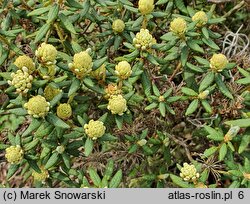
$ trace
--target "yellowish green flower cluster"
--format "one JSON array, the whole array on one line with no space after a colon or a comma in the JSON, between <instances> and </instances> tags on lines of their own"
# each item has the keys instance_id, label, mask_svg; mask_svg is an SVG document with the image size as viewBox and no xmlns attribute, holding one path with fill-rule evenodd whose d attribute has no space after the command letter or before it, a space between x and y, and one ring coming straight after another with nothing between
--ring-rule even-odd
<instances>
[{"instance_id":1,"label":"yellowish green flower cluster","mask_svg":"<svg viewBox=\"0 0 250 204\"><path fill-rule=\"evenodd\" d=\"M18 164L21 160L22 162L24 152L23 152L22 148L18 145L14 146L11 146L7 148L6 147L6 152L5 157L9 163L14 164Z\"/></svg>"},{"instance_id":2,"label":"yellowish green flower cluster","mask_svg":"<svg viewBox=\"0 0 250 204\"><path fill-rule=\"evenodd\" d=\"M75 54L73 58L73 63L69 63L69 65L68 65L71 71L75 74L77 78L81 79L91 72L93 64L92 59L88 52L86 51L82 51L82 52Z\"/></svg>"},{"instance_id":3,"label":"yellowish green flower cluster","mask_svg":"<svg viewBox=\"0 0 250 204\"><path fill-rule=\"evenodd\" d=\"M72 113L72 109L70 105L71 104L64 103L60 104L57 108L57 116L62 119L67 119L71 117Z\"/></svg>"},{"instance_id":4,"label":"yellowish green flower cluster","mask_svg":"<svg viewBox=\"0 0 250 204\"><path fill-rule=\"evenodd\" d=\"M112 25L112 28L115 33L122 33L124 31L125 25L125 24L122 20L118 19L114 21Z\"/></svg>"},{"instance_id":5,"label":"yellowish green flower cluster","mask_svg":"<svg viewBox=\"0 0 250 204\"><path fill-rule=\"evenodd\" d=\"M209 94L209 90L206 90L204 91L200 93L199 92L198 98L202 100L207 98L207 97Z\"/></svg>"},{"instance_id":6,"label":"yellowish green flower cluster","mask_svg":"<svg viewBox=\"0 0 250 204\"><path fill-rule=\"evenodd\" d=\"M35 54L39 61L43 64L49 65L57 63L56 62L57 52L56 48L52 45L50 44L42 43L40 47L36 50Z\"/></svg>"},{"instance_id":7,"label":"yellowish green flower cluster","mask_svg":"<svg viewBox=\"0 0 250 204\"><path fill-rule=\"evenodd\" d=\"M93 71L89 74L97 80L100 81L105 81L106 75L106 67L104 63L103 65L94 71Z\"/></svg>"},{"instance_id":8,"label":"yellowish green flower cluster","mask_svg":"<svg viewBox=\"0 0 250 204\"><path fill-rule=\"evenodd\" d=\"M126 110L127 112L127 103L125 97L124 99L122 95L114 95L110 97L109 102L107 107L111 112L113 114L123 115Z\"/></svg>"},{"instance_id":9,"label":"yellowish green flower cluster","mask_svg":"<svg viewBox=\"0 0 250 204\"><path fill-rule=\"evenodd\" d=\"M227 57L223 54L214 54L210 60L210 66L212 70L216 72L220 72L227 66L228 62Z\"/></svg>"},{"instance_id":10,"label":"yellowish green flower cluster","mask_svg":"<svg viewBox=\"0 0 250 204\"><path fill-rule=\"evenodd\" d=\"M39 173L35 171L32 172L32 175L35 181L37 181L44 182L48 177L49 179L49 174L47 170L42 167L40 167L41 173Z\"/></svg>"},{"instance_id":11,"label":"yellowish green flower cluster","mask_svg":"<svg viewBox=\"0 0 250 204\"><path fill-rule=\"evenodd\" d=\"M144 15L148 14L152 12L154 8L154 0L139 0L138 7L138 8L142 15Z\"/></svg>"},{"instance_id":12,"label":"yellowish green flower cluster","mask_svg":"<svg viewBox=\"0 0 250 204\"><path fill-rule=\"evenodd\" d=\"M35 70L35 65L33 61L29 56L23 55L24 56L20 56L15 60L14 65L18 67L21 71L23 68L24 67L26 67L28 71L29 75L30 74Z\"/></svg>"},{"instance_id":13,"label":"yellowish green flower cluster","mask_svg":"<svg viewBox=\"0 0 250 204\"><path fill-rule=\"evenodd\" d=\"M147 50L147 49L151 48L152 45L156 44L156 41L154 37L150 34L148 29L142 29L144 28L140 29L140 32L136 34L136 36L133 40L133 42L136 48L143 50Z\"/></svg>"},{"instance_id":14,"label":"yellowish green flower cluster","mask_svg":"<svg viewBox=\"0 0 250 204\"><path fill-rule=\"evenodd\" d=\"M84 129L87 135L94 140L103 136L105 132L106 128L103 123L103 122L96 120L98 121L94 121L93 119L89 121L89 123L84 125Z\"/></svg>"},{"instance_id":15,"label":"yellowish green flower cluster","mask_svg":"<svg viewBox=\"0 0 250 204\"><path fill-rule=\"evenodd\" d=\"M130 64L126 61L122 61L118 63L115 68L115 72L116 74L119 78L124 80L125 79L129 78L131 76L132 72Z\"/></svg>"},{"instance_id":16,"label":"yellowish green flower cluster","mask_svg":"<svg viewBox=\"0 0 250 204\"><path fill-rule=\"evenodd\" d=\"M196 182L200 175L199 176L199 172L198 174L197 171L194 165L191 164L190 166L188 163L184 163L182 168L181 169L180 177L182 177L184 181L187 181Z\"/></svg>"},{"instance_id":17,"label":"yellowish green flower cluster","mask_svg":"<svg viewBox=\"0 0 250 204\"><path fill-rule=\"evenodd\" d=\"M17 72L15 73L11 73L12 81L9 80L8 83L9 85L13 85L16 89L17 94L18 93L25 94L29 91L32 86L33 76L29 74L27 67L24 66L22 69L23 70L17 70Z\"/></svg>"},{"instance_id":18,"label":"yellowish green flower cluster","mask_svg":"<svg viewBox=\"0 0 250 204\"><path fill-rule=\"evenodd\" d=\"M183 36L186 31L187 27L186 21L183 18L179 17L177 18L175 18L170 24L170 31L177 35L181 37L182 36Z\"/></svg>"},{"instance_id":19,"label":"yellowish green flower cluster","mask_svg":"<svg viewBox=\"0 0 250 204\"><path fill-rule=\"evenodd\" d=\"M49 109L50 103L46 101L46 100L43 96L39 95L30 98L28 102L24 104L24 108L26 108L28 112L28 114L32 115L34 118L45 117L49 111Z\"/></svg>"},{"instance_id":20,"label":"yellowish green flower cluster","mask_svg":"<svg viewBox=\"0 0 250 204\"><path fill-rule=\"evenodd\" d=\"M44 96L47 101L50 101L57 95L61 92L61 90L52 86L53 85L47 85L44 90Z\"/></svg>"},{"instance_id":21,"label":"yellowish green flower cluster","mask_svg":"<svg viewBox=\"0 0 250 204\"><path fill-rule=\"evenodd\" d=\"M198 27L202 27L203 26L207 23L208 19L208 18L205 12L203 11L198 11L200 12L196 12L194 16L192 17L192 21L195 22L197 22L196 26Z\"/></svg>"}]
</instances>

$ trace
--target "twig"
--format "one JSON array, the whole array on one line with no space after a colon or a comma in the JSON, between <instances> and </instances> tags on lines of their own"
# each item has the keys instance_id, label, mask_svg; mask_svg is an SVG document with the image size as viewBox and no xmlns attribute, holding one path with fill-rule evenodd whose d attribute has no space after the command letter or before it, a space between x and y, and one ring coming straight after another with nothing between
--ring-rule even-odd
<instances>
[{"instance_id":1,"label":"twig","mask_svg":"<svg viewBox=\"0 0 250 204\"><path fill-rule=\"evenodd\" d=\"M245 1L244 0L242 1L238 4L232 8L232 9L222 16L223 17L225 18L229 16L235 11L239 9L245 5Z\"/></svg>"}]
</instances>

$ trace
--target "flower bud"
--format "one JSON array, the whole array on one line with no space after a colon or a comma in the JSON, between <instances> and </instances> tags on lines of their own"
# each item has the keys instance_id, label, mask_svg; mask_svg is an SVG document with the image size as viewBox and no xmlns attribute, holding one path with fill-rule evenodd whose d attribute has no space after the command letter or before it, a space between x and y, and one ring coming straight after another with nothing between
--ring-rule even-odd
<instances>
[{"instance_id":1,"label":"flower bud","mask_svg":"<svg viewBox=\"0 0 250 204\"><path fill-rule=\"evenodd\" d=\"M107 107L111 112L113 114L123 115L126 110L127 112L127 106L126 101L123 97L122 95L113 95L109 100L108 106Z\"/></svg>"},{"instance_id":2,"label":"flower bud","mask_svg":"<svg viewBox=\"0 0 250 204\"><path fill-rule=\"evenodd\" d=\"M138 8L142 15L144 15L148 14L152 12L154 8L154 0L139 0L138 7Z\"/></svg>"},{"instance_id":3,"label":"flower bud","mask_svg":"<svg viewBox=\"0 0 250 204\"><path fill-rule=\"evenodd\" d=\"M137 144L140 146L144 146L147 142L147 140L146 139L142 139L138 141L137 140Z\"/></svg>"},{"instance_id":4,"label":"flower bud","mask_svg":"<svg viewBox=\"0 0 250 204\"><path fill-rule=\"evenodd\" d=\"M57 52L56 48L52 45L50 44L42 43L39 48L35 51L36 56L41 63L49 65L54 64L55 64L56 60L55 62L57 56Z\"/></svg>"},{"instance_id":5,"label":"flower bud","mask_svg":"<svg viewBox=\"0 0 250 204\"><path fill-rule=\"evenodd\" d=\"M65 120L66 119L70 118L72 114L72 109L70 105L71 104L64 103L62 104L60 104L57 108L57 116L60 118Z\"/></svg>"},{"instance_id":6,"label":"flower bud","mask_svg":"<svg viewBox=\"0 0 250 204\"><path fill-rule=\"evenodd\" d=\"M69 66L70 70L75 74L78 79L82 79L84 77L92 71L93 62L91 57L87 51L82 51L82 52L75 54L73 58L73 63L70 63Z\"/></svg>"},{"instance_id":7,"label":"flower bud","mask_svg":"<svg viewBox=\"0 0 250 204\"><path fill-rule=\"evenodd\" d=\"M192 21L195 22L197 22L196 26L199 27L201 27L205 25L208 21L208 19L206 13L203 11L198 11L200 12L196 12L194 16L192 17Z\"/></svg>"},{"instance_id":8,"label":"flower bud","mask_svg":"<svg viewBox=\"0 0 250 204\"><path fill-rule=\"evenodd\" d=\"M145 29L140 29L140 32L136 34L136 36L133 40L133 42L136 48L144 50L150 49L153 44L156 44L156 41L149 32L149 30Z\"/></svg>"},{"instance_id":9,"label":"flower bud","mask_svg":"<svg viewBox=\"0 0 250 204\"><path fill-rule=\"evenodd\" d=\"M179 17L177 18L175 18L170 24L170 31L179 36L185 35L184 34L186 31L187 27L186 22L183 18Z\"/></svg>"},{"instance_id":10,"label":"flower bud","mask_svg":"<svg viewBox=\"0 0 250 204\"><path fill-rule=\"evenodd\" d=\"M62 144L61 146L57 146L56 151L60 154L62 154L65 150L65 148Z\"/></svg>"},{"instance_id":11,"label":"flower bud","mask_svg":"<svg viewBox=\"0 0 250 204\"><path fill-rule=\"evenodd\" d=\"M28 69L25 67L23 67L22 70L17 70L17 72L11 74L12 80L13 81L8 81L9 86L10 85L13 85L16 89L17 94L18 93L25 94L30 90L32 86L33 76L28 73Z\"/></svg>"},{"instance_id":12,"label":"flower bud","mask_svg":"<svg viewBox=\"0 0 250 204\"><path fill-rule=\"evenodd\" d=\"M118 95L122 93L121 88L120 90L116 84L111 84L113 83L109 84L108 85L105 89L105 94L106 92L105 98L107 99L111 97L113 95Z\"/></svg>"},{"instance_id":13,"label":"flower bud","mask_svg":"<svg viewBox=\"0 0 250 204\"><path fill-rule=\"evenodd\" d=\"M23 152L22 148L18 145L16 146L11 146L7 148L6 147L6 152L5 157L9 163L13 164L17 164L21 162L19 161L22 161L24 152Z\"/></svg>"},{"instance_id":14,"label":"flower bud","mask_svg":"<svg viewBox=\"0 0 250 204\"><path fill-rule=\"evenodd\" d=\"M118 19L114 21L113 20L112 28L114 32L118 33L122 33L124 31L125 25L123 21L119 19Z\"/></svg>"},{"instance_id":15,"label":"flower bud","mask_svg":"<svg viewBox=\"0 0 250 204\"><path fill-rule=\"evenodd\" d=\"M94 71L93 71L89 74L97 80L100 81L105 81L106 75L106 68L104 63L103 65Z\"/></svg>"},{"instance_id":16,"label":"flower bud","mask_svg":"<svg viewBox=\"0 0 250 204\"><path fill-rule=\"evenodd\" d=\"M206 90L204 91L200 93L199 92L198 98L202 100L207 98L207 97L209 94L209 90Z\"/></svg>"},{"instance_id":17,"label":"flower bud","mask_svg":"<svg viewBox=\"0 0 250 204\"><path fill-rule=\"evenodd\" d=\"M55 64L51 64L49 65L41 66L39 70L39 73L42 78L48 80L52 79L55 75L56 73L56 68Z\"/></svg>"},{"instance_id":18,"label":"flower bud","mask_svg":"<svg viewBox=\"0 0 250 204\"><path fill-rule=\"evenodd\" d=\"M89 123L84 125L84 129L87 135L94 140L103 136L105 132L106 128L103 123L103 122L96 120L98 121L90 120Z\"/></svg>"},{"instance_id":19,"label":"flower bud","mask_svg":"<svg viewBox=\"0 0 250 204\"><path fill-rule=\"evenodd\" d=\"M184 163L182 168L181 169L180 177L182 177L184 181L189 181L196 182L196 181L199 177L200 176L198 172L197 174L197 171L194 165L189 165L188 163Z\"/></svg>"},{"instance_id":20,"label":"flower bud","mask_svg":"<svg viewBox=\"0 0 250 204\"><path fill-rule=\"evenodd\" d=\"M52 86L53 85L47 85L44 90L44 96L47 101L50 101L57 95L61 92L61 90Z\"/></svg>"},{"instance_id":21,"label":"flower bud","mask_svg":"<svg viewBox=\"0 0 250 204\"><path fill-rule=\"evenodd\" d=\"M240 127L238 126L232 126L228 131L224 137L224 141L227 142L232 140L234 136L235 137L237 135L240 129Z\"/></svg>"},{"instance_id":22,"label":"flower bud","mask_svg":"<svg viewBox=\"0 0 250 204\"><path fill-rule=\"evenodd\" d=\"M47 114L49 110L49 105L50 105L43 96L39 95L32 97L28 102L24 104L24 108L26 108L28 112L28 114L32 115L34 118L45 117Z\"/></svg>"},{"instance_id":23,"label":"flower bud","mask_svg":"<svg viewBox=\"0 0 250 204\"><path fill-rule=\"evenodd\" d=\"M159 102L163 102L165 100L164 96L159 96L158 100Z\"/></svg>"},{"instance_id":24,"label":"flower bud","mask_svg":"<svg viewBox=\"0 0 250 204\"><path fill-rule=\"evenodd\" d=\"M220 72L227 66L228 62L227 57L223 54L214 54L210 60L210 65L211 69L217 72Z\"/></svg>"},{"instance_id":25,"label":"flower bud","mask_svg":"<svg viewBox=\"0 0 250 204\"><path fill-rule=\"evenodd\" d=\"M116 65L115 70L116 75L121 79L125 79L129 78L132 73L131 67L129 63L126 61L122 61L117 64L119 65Z\"/></svg>"},{"instance_id":26,"label":"flower bud","mask_svg":"<svg viewBox=\"0 0 250 204\"><path fill-rule=\"evenodd\" d=\"M48 177L49 179L49 174L47 170L42 167L40 167L41 173L39 173L35 171L32 172L32 175L35 181L37 181L44 182Z\"/></svg>"},{"instance_id":27,"label":"flower bud","mask_svg":"<svg viewBox=\"0 0 250 204\"><path fill-rule=\"evenodd\" d=\"M35 65L33 61L29 56L23 55L21 56L20 56L15 60L14 65L18 67L18 68L22 70L24 66L25 67L26 67L28 71L29 74L33 72L35 69Z\"/></svg>"}]
</instances>

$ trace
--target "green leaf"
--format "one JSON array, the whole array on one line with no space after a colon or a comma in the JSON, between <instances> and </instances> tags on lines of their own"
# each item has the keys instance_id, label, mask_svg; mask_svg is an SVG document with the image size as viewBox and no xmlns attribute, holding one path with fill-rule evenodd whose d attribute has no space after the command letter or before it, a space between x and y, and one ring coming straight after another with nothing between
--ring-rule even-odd
<instances>
[{"instance_id":1,"label":"green leaf","mask_svg":"<svg viewBox=\"0 0 250 204\"><path fill-rule=\"evenodd\" d=\"M210 62L207 60L198 56L194 56L195 60L199 63L207 67L211 66L210 65Z\"/></svg>"},{"instance_id":2,"label":"green leaf","mask_svg":"<svg viewBox=\"0 0 250 204\"><path fill-rule=\"evenodd\" d=\"M69 170L71 166L71 161L70 157L67 153L63 153L62 156L63 161L65 165Z\"/></svg>"},{"instance_id":3,"label":"green leaf","mask_svg":"<svg viewBox=\"0 0 250 204\"><path fill-rule=\"evenodd\" d=\"M39 141L38 137L37 139L36 137L34 140L24 145L24 150L27 151L32 149L38 145Z\"/></svg>"},{"instance_id":4,"label":"green leaf","mask_svg":"<svg viewBox=\"0 0 250 204\"><path fill-rule=\"evenodd\" d=\"M243 78L236 81L236 83L237 83L245 85L250 84L250 76L245 77L247 78Z\"/></svg>"},{"instance_id":5,"label":"green leaf","mask_svg":"<svg viewBox=\"0 0 250 204\"><path fill-rule=\"evenodd\" d=\"M135 13L138 13L138 9L131 6L125 5L123 5L126 9Z\"/></svg>"},{"instance_id":6,"label":"green leaf","mask_svg":"<svg viewBox=\"0 0 250 204\"><path fill-rule=\"evenodd\" d=\"M172 174L170 174L170 178L172 179L173 183L180 187L185 188L193 188L193 185L192 185L187 182L183 181L183 179L179 177Z\"/></svg>"},{"instance_id":7,"label":"green leaf","mask_svg":"<svg viewBox=\"0 0 250 204\"><path fill-rule=\"evenodd\" d=\"M160 102L159 106L159 110L162 116L165 117L166 113L166 109L165 104L164 102Z\"/></svg>"},{"instance_id":8,"label":"green leaf","mask_svg":"<svg viewBox=\"0 0 250 204\"><path fill-rule=\"evenodd\" d=\"M66 16L62 13L60 13L59 16L59 18L63 26L70 32L74 34L78 34L77 33L75 29L74 26L67 16Z\"/></svg>"},{"instance_id":9,"label":"green leaf","mask_svg":"<svg viewBox=\"0 0 250 204\"><path fill-rule=\"evenodd\" d=\"M154 84L152 85L153 91L153 92L155 95L155 96L159 97L160 96L160 92L156 85Z\"/></svg>"},{"instance_id":10,"label":"green leaf","mask_svg":"<svg viewBox=\"0 0 250 204\"><path fill-rule=\"evenodd\" d=\"M94 61L92 69L93 69L93 71L101 67L101 65L103 65L105 61L106 63L107 58L106 55L105 57L98 59Z\"/></svg>"},{"instance_id":11,"label":"green leaf","mask_svg":"<svg viewBox=\"0 0 250 204\"><path fill-rule=\"evenodd\" d=\"M118 128L119 129L121 130L123 125L123 117L118 115L115 115L115 121Z\"/></svg>"},{"instance_id":12,"label":"green leaf","mask_svg":"<svg viewBox=\"0 0 250 204\"><path fill-rule=\"evenodd\" d=\"M185 87L182 87L181 90L183 93L189 96L198 96L198 93L197 93L193 90L189 88Z\"/></svg>"},{"instance_id":13,"label":"green leaf","mask_svg":"<svg viewBox=\"0 0 250 204\"><path fill-rule=\"evenodd\" d=\"M104 177L108 180L110 179L113 173L114 167L114 163L113 159L110 159L107 164L106 167L106 169L104 173Z\"/></svg>"},{"instance_id":14,"label":"green leaf","mask_svg":"<svg viewBox=\"0 0 250 204\"><path fill-rule=\"evenodd\" d=\"M202 92L203 91L209 86L213 83L214 79L214 72L208 72L200 84L199 88L199 92Z\"/></svg>"},{"instance_id":15,"label":"green leaf","mask_svg":"<svg viewBox=\"0 0 250 204\"><path fill-rule=\"evenodd\" d=\"M151 110L157 107L158 105L159 104L154 102L152 103L146 107L145 106L145 110L148 110L146 111Z\"/></svg>"},{"instance_id":16,"label":"green leaf","mask_svg":"<svg viewBox=\"0 0 250 204\"><path fill-rule=\"evenodd\" d=\"M187 9L185 5L183 0L175 0L174 2L177 8L182 12L186 14L188 14Z\"/></svg>"},{"instance_id":17,"label":"green leaf","mask_svg":"<svg viewBox=\"0 0 250 204\"><path fill-rule=\"evenodd\" d=\"M15 164L11 164L8 169L7 178L8 179L10 179L16 172L19 168L19 165Z\"/></svg>"},{"instance_id":18,"label":"green leaf","mask_svg":"<svg viewBox=\"0 0 250 204\"><path fill-rule=\"evenodd\" d=\"M155 5L161 5L166 3L170 0L158 0Z\"/></svg>"},{"instance_id":19,"label":"green leaf","mask_svg":"<svg viewBox=\"0 0 250 204\"><path fill-rule=\"evenodd\" d=\"M206 39L209 39L209 33L206 27L202 27L202 33Z\"/></svg>"},{"instance_id":20,"label":"green leaf","mask_svg":"<svg viewBox=\"0 0 250 204\"><path fill-rule=\"evenodd\" d=\"M75 78L74 78L71 85L69 89L68 96L68 97L75 93L80 87L81 82L80 81L79 79Z\"/></svg>"},{"instance_id":21,"label":"green leaf","mask_svg":"<svg viewBox=\"0 0 250 204\"><path fill-rule=\"evenodd\" d=\"M193 50L200 53L204 54L204 51L202 47L201 47L196 43L194 42L196 41L190 40L188 41L187 42L188 47L189 47Z\"/></svg>"},{"instance_id":22,"label":"green leaf","mask_svg":"<svg viewBox=\"0 0 250 204\"><path fill-rule=\"evenodd\" d=\"M184 46L181 51L181 62L182 66L185 66L188 58L189 51L187 46Z\"/></svg>"},{"instance_id":23,"label":"green leaf","mask_svg":"<svg viewBox=\"0 0 250 204\"><path fill-rule=\"evenodd\" d=\"M57 127L58 127L62 128L67 129L71 127L55 115L51 113L50 113L46 116L46 120L50 123Z\"/></svg>"},{"instance_id":24,"label":"green leaf","mask_svg":"<svg viewBox=\"0 0 250 204\"><path fill-rule=\"evenodd\" d=\"M28 13L27 16L37 16L42 14L45 13L50 10L51 7L49 6L47 7L42 7L34 10Z\"/></svg>"},{"instance_id":25,"label":"green leaf","mask_svg":"<svg viewBox=\"0 0 250 204\"><path fill-rule=\"evenodd\" d=\"M187 61L186 65L188 68L195 72L202 73L205 71L203 69L188 62Z\"/></svg>"},{"instance_id":26,"label":"green leaf","mask_svg":"<svg viewBox=\"0 0 250 204\"><path fill-rule=\"evenodd\" d=\"M248 119L240 119L236 120L226 121L225 124L232 126L238 126L242 128L250 127L250 118L246 118Z\"/></svg>"},{"instance_id":27,"label":"green leaf","mask_svg":"<svg viewBox=\"0 0 250 204\"><path fill-rule=\"evenodd\" d=\"M238 153L240 154L245 151L248 147L250 142L250 135L244 135L241 140L241 142L239 146Z\"/></svg>"},{"instance_id":28,"label":"green leaf","mask_svg":"<svg viewBox=\"0 0 250 204\"><path fill-rule=\"evenodd\" d=\"M18 116L23 116L27 115L27 110L23 108L16 108L8 110L8 113L10 113L14 114Z\"/></svg>"},{"instance_id":29,"label":"green leaf","mask_svg":"<svg viewBox=\"0 0 250 204\"><path fill-rule=\"evenodd\" d=\"M122 170L117 171L116 173L111 180L109 184L109 188L116 188L120 185L122 178Z\"/></svg>"},{"instance_id":30,"label":"green leaf","mask_svg":"<svg viewBox=\"0 0 250 204\"><path fill-rule=\"evenodd\" d=\"M50 25L46 23L46 24L43 25L38 31L35 38L34 42L36 43L42 40L42 39L46 34L49 30L50 29Z\"/></svg>"},{"instance_id":31,"label":"green leaf","mask_svg":"<svg viewBox=\"0 0 250 204\"><path fill-rule=\"evenodd\" d=\"M144 18L145 17L141 16L135 20L132 26L132 28L136 28L141 25L142 22Z\"/></svg>"},{"instance_id":32,"label":"green leaf","mask_svg":"<svg viewBox=\"0 0 250 204\"><path fill-rule=\"evenodd\" d=\"M218 147L214 146L210 147L210 148L205 150L204 152L204 156L208 158L210 156L214 154L218 149Z\"/></svg>"},{"instance_id":33,"label":"green leaf","mask_svg":"<svg viewBox=\"0 0 250 204\"><path fill-rule=\"evenodd\" d=\"M85 156L89 156L92 152L94 144L94 143L92 139L88 137L85 143L84 152Z\"/></svg>"},{"instance_id":34,"label":"green leaf","mask_svg":"<svg viewBox=\"0 0 250 204\"><path fill-rule=\"evenodd\" d=\"M68 3L70 7L81 9L84 7L81 5L81 4L74 0L67 0L67 4Z\"/></svg>"},{"instance_id":35,"label":"green leaf","mask_svg":"<svg viewBox=\"0 0 250 204\"><path fill-rule=\"evenodd\" d=\"M223 94L224 95L230 99L233 99L233 95L231 93L228 89L227 87L222 80L220 75L216 75L215 78L215 79L217 86L219 89Z\"/></svg>"},{"instance_id":36,"label":"green leaf","mask_svg":"<svg viewBox=\"0 0 250 204\"><path fill-rule=\"evenodd\" d=\"M222 161L225 157L227 153L227 147L226 143L223 143L219 151L219 161Z\"/></svg>"},{"instance_id":37,"label":"green leaf","mask_svg":"<svg viewBox=\"0 0 250 204\"><path fill-rule=\"evenodd\" d=\"M142 86L144 90L145 95L148 97L151 95L151 84L147 71L144 71L141 76L142 78L141 77L142 82Z\"/></svg>"},{"instance_id":38,"label":"green leaf","mask_svg":"<svg viewBox=\"0 0 250 204\"><path fill-rule=\"evenodd\" d=\"M149 54L147 56L147 60L153 64L155 65L159 65L159 64L153 55Z\"/></svg>"},{"instance_id":39,"label":"green leaf","mask_svg":"<svg viewBox=\"0 0 250 204\"><path fill-rule=\"evenodd\" d=\"M211 114L213 112L212 109L212 108L208 102L209 101L203 100L201 100L201 103L204 108L206 111L206 112Z\"/></svg>"},{"instance_id":40,"label":"green leaf","mask_svg":"<svg viewBox=\"0 0 250 204\"><path fill-rule=\"evenodd\" d=\"M27 129L23 132L22 137L25 137L31 134L32 132L32 131L36 130L41 124L43 122L37 119L33 118L32 117L32 121Z\"/></svg>"},{"instance_id":41,"label":"green leaf","mask_svg":"<svg viewBox=\"0 0 250 204\"><path fill-rule=\"evenodd\" d=\"M97 170L92 169L94 168L89 168L88 172L90 177L90 178L96 187L99 187L101 184L101 180L99 176L96 171Z\"/></svg>"},{"instance_id":42,"label":"green leaf","mask_svg":"<svg viewBox=\"0 0 250 204\"><path fill-rule=\"evenodd\" d=\"M28 162L30 167L38 173L41 173L41 171L38 165L37 166L37 162L33 160L27 159Z\"/></svg>"},{"instance_id":43,"label":"green leaf","mask_svg":"<svg viewBox=\"0 0 250 204\"><path fill-rule=\"evenodd\" d=\"M196 99L192 101L186 111L185 114L187 116L195 112L198 107L199 103L199 101L200 100Z\"/></svg>"},{"instance_id":44,"label":"green leaf","mask_svg":"<svg viewBox=\"0 0 250 204\"><path fill-rule=\"evenodd\" d=\"M51 7L48 14L48 18L47 23L50 24L51 23L57 18L59 10L59 5L57 4L53 4L55 5Z\"/></svg>"},{"instance_id":45,"label":"green leaf","mask_svg":"<svg viewBox=\"0 0 250 204\"><path fill-rule=\"evenodd\" d=\"M59 153L58 152L54 152L49 159L46 164L44 168L47 169L51 168L52 167L56 164L59 159Z\"/></svg>"},{"instance_id":46,"label":"green leaf","mask_svg":"<svg viewBox=\"0 0 250 204\"><path fill-rule=\"evenodd\" d=\"M209 134L207 137L215 141L222 141L224 139L224 135L223 135L218 131L214 129L209 126L204 126L205 129Z\"/></svg>"},{"instance_id":47,"label":"green leaf","mask_svg":"<svg viewBox=\"0 0 250 204\"><path fill-rule=\"evenodd\" d=\"M216 50L220 50L220 48L214 41L210 39L202 38L202 41L207 45L213 49Z\"/></svg>"}]
</instances>

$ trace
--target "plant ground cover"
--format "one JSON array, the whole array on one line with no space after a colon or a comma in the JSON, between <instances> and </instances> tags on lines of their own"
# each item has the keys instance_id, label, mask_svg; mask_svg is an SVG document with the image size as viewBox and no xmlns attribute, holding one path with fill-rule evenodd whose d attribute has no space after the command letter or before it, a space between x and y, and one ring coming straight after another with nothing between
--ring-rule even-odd
<instances>
[{"instance_id":1,"label":"plant ground cover","mask_svg":"<svg viewBox=\"0 0 250 204\"><path fill-rule=\"evenodd\" d=\"M249 1L161 0L47 0L1 0L0 5L0 180L0 187L75 187L79 188L92 187L100 188L107 187L111 188L122 187L157 188L182 187L186 188L233 187L250 187L250 92L249 14L250 6Z\"/></svg>"}]
</instances>

